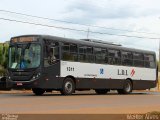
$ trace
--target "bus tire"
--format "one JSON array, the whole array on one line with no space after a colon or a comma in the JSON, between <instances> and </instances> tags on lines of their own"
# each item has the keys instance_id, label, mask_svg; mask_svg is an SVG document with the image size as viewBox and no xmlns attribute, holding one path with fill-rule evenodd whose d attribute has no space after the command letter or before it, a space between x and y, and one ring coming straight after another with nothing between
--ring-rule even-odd
<instances>
[{"instance_id":1,"label":"bus tire","mask_svg":"<svg viewBox=\"0 0 160 120\"><path fill-rule=\"evenodd\" d=\"M73 80L73 79L68 77L68 78L65 79L63 83L62 90L60 91L62 95L71 95L75 90L75 84Z\"/></svg>"},{"instance_id":2,"label":"bus tire","mask_svg":"<svg viewBox=\"0 0 160 120\"><path fill-rule=\"evenodd\" d=\"M118 94L130 94L131 93L133 88L132 83L130 80L126 80L124 84L123 89L118 89L117 92L118 90Z\"/></svg>"},{"instance_id":3,"label":"bus tire","mask_svg":"<svg viewBox=\"0 0 160 120\"><path fill-rule=\"evenodd\" d=\"M104 89L95 89L95 92L98 94L105 94L110 90Z\"/></svg>"},{"instance_id":4,"label":"bus tire","mask_svg":"<svg viewBox=\"0 0 160 120\"><path fill-rule=\"evenodd\" d=\"M45 90L40 88L33 88L32 90L34 94L40 96L44 94Z\"/></svg>"}]
</instances>

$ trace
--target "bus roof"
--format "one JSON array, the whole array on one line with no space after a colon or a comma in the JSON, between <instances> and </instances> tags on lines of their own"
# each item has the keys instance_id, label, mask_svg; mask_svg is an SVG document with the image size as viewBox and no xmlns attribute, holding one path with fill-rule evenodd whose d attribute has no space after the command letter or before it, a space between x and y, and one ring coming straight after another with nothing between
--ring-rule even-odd
<instances>
[{"instance_id":1,"label":"bus roof","mask_svg":"<svg viewBox=\"0 0 160 120\"><path fill-rule=\"evenodd\" d=\"M66 38L54 36L48 35L42 35L34 34L32 35L23 35L14 37L12 38L23 37L27 37L32 36L41 37L41 38L53 40L63 42L68 42L70 43L83 45L96 47L107 48L115 49L120 50L135 52L138 52L151 54L155 54L155 52L153 51L139 49L124 47L119 44L116 44L108 42L102 41L100 39L100 42L97 41L96 43L93 39L93 41L90 39L78 39Z\"/></svg>"}]
</instances>

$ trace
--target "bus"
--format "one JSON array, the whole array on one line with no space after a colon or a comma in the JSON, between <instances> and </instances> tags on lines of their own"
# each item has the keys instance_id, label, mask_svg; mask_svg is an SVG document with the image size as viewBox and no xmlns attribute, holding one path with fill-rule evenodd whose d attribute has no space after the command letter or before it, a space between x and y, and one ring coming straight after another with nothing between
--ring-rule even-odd
<instances>
[{"instance_id":1,"label":"bus","mask_svg":"<svg viewBox=\"0 0 160 120\"><path fill-rule=\"evenodd\" d=\"M90 90L94 90L98 94L105 94L111 90L116 90L120 94L128 94L132 92L132 90L144 90L156 87L157 83L157 70L156 56L155 52L151 51L123 47L121 45L94 39L75 39L63 38L54 36L46 35L24 35L22 36L12 37L10 41L9 50L9 61L8 65L7 86L13 89L31 89L35 95L42 95L46 92L52 92L53 90L60 91L64 95L70 95L76 92L74 91Z\"/></svg>"}]
</instances>

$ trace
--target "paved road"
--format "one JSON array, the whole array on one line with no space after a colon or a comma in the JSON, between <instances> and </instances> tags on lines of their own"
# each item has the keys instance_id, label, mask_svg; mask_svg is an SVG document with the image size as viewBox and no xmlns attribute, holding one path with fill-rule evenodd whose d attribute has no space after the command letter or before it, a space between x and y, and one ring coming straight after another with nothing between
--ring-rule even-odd
<instances>
[{"instance_id":1,"label":"paved road","mask_svg":"<svg viewBox=\"0 0 160 120\"><path fill-rule=\"evenodd\" d=\"M160 93L156 92L136 92L132 94L128 95L119 95L116 93L110 93L106 95L97 95L93 92L79 92L71 96L62 96L58 93L52 93L46 94L42 96L35 96L30 92L18 92L12 91L12 93L10 93L0 92L0 113L28 113L26 114L35 113L42 113L46 114L55 113L82 113L89 114L96 113L100 114L109 113L144 113L154 111L160 111Z\"/></svg>"}]
</instances>

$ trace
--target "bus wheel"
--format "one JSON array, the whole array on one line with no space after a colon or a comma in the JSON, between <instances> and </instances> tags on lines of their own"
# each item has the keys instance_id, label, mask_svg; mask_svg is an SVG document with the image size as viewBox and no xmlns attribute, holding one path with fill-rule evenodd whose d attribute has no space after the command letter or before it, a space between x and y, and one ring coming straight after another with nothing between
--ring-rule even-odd
<instances>
[{"instance_id":1,"label":"bus wheel","mask_svg":"<svg viewBox=\"0 0 160 120\"><path fill-rule=\"evenodd\" d=\"M61 92L60 90L61 94L66 95L71 95L75 90L75 85L74 81L70 78L66 78L64 81L62 88Z\"/></svg>"},{"instance_id":2,"label":"bus wheel","mask_svg":"<svg viewBox=\"0 0 160 120\"><path fill-rule=\"evenodd\" d=\"M130 80L126 80L124 84L124 85L123 89L118 89L117 92L118 90L118 94L130 94L132 92L132 88L133 88L132 84Z\"/></svg>"},{"instance_id":3,"label":"bus wheel","mask_svg":"<svg viewBox=\"0 0 160 120\"><path fill-rule=\"evenodd\" d=\"M34 94L39 96L44 94L45 90L40 88L33 88L32 90Z\"/></svg>"},{"instance_id":4,"label":"bus wheel","mask_svg":"<svg viewBox=\"0 0 160 120\"><path fill-rule=\"evenodd\" d=\"M105 94L110 90L104 89L95 89L95 92L98 94Z\"/></svg>"}]
</instances>

